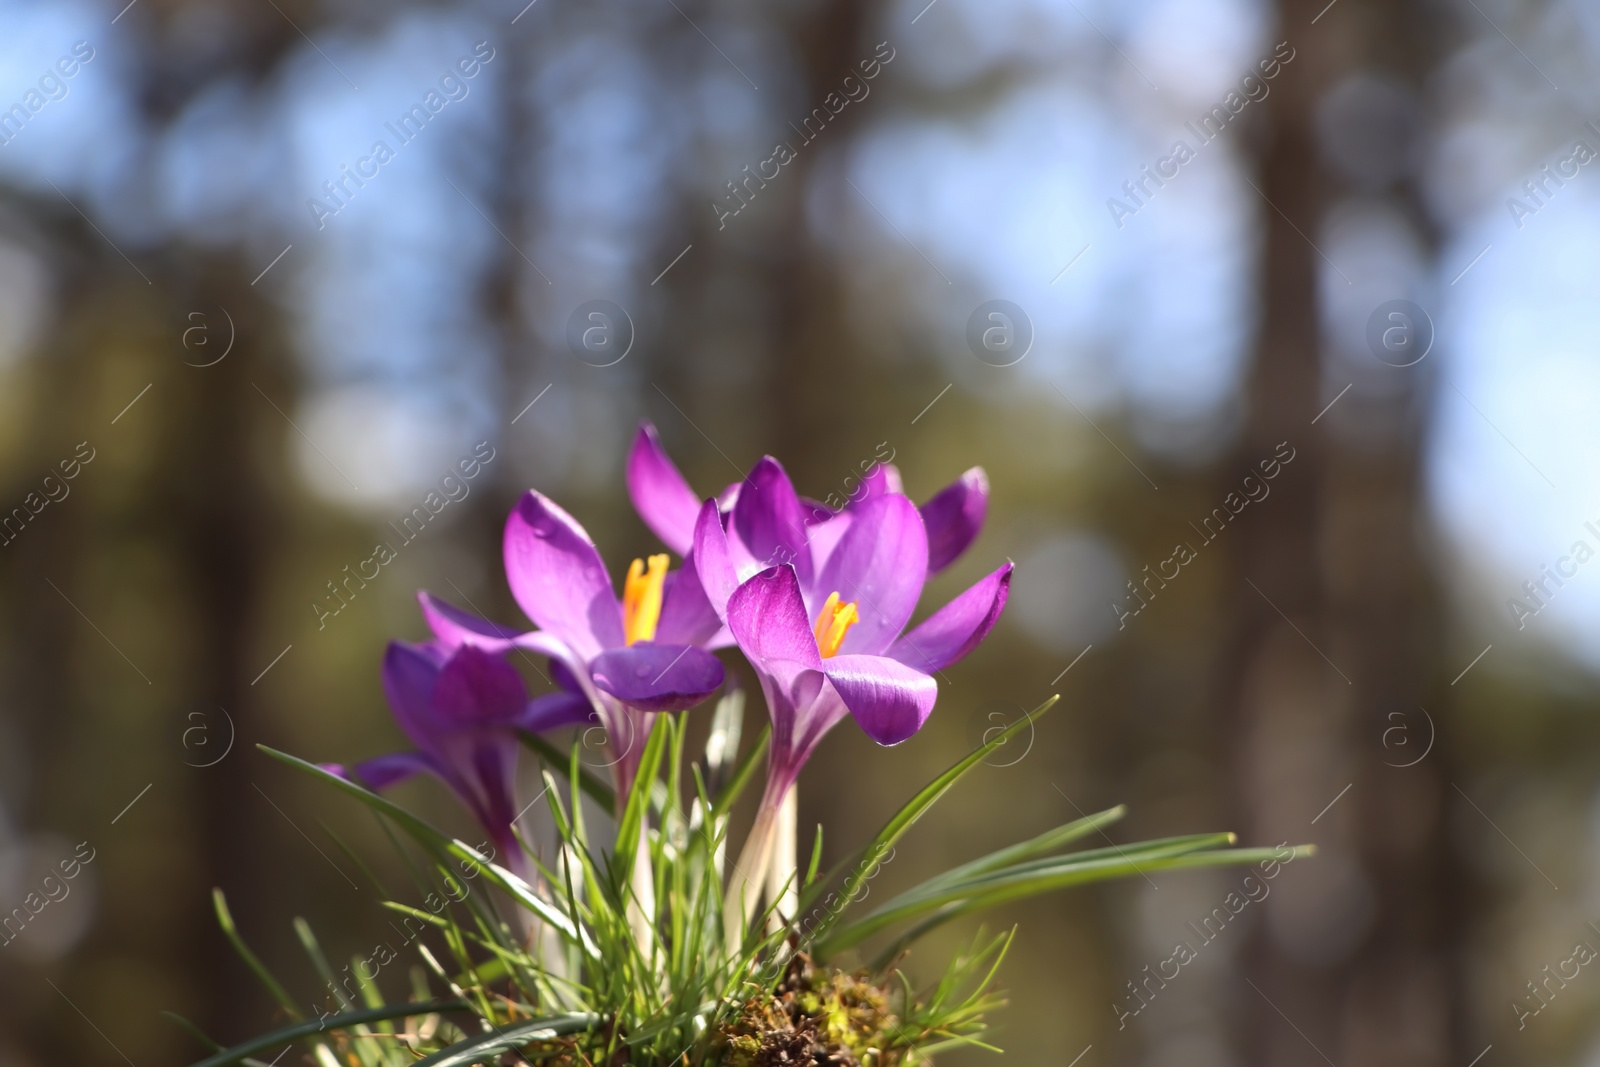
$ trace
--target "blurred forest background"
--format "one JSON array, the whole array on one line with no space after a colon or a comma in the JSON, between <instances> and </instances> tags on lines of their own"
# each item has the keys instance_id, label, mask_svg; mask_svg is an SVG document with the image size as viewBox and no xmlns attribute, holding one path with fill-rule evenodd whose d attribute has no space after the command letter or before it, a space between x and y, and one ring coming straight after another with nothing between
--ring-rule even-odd
<instances>
[{"instance_id":1,"label":"blurred forest background","mask_svg":"<svg viewBox=\"0 0 1600 1067\"><path fill-rule=\"evenodd\" d=\"M937 603L1009 556L1020 566L1011 605L992 639L951 674L929 728L901 748L879 751L848 723L833 733L801 782L802 827L824 821L833 858L862 843L909 793L1000 723L1059 689L1065 699L1026 746L936 808L880 877L886 890L1088 810L1129 803L1120 839L1233 828L1247 844L1312 841L1321 847L1120 1028L1116 1003L1237 883L1237 872L1167 876L1040 899L994 917L1023 930L1001 976L1012 997L998 1038L1014 1064L1104 1065L1600 1063L1600 977L1549 982L1600 920L1600 565L1586 567L1600 528L1600 180L1585 166L1600 144L1600 12L1585 0L775 0L486 0L453 4L351 0L0 0L0 252L0 508L26 510L0 537L0 909L16 907L82 841L94 851L70 889L0 952L0 1064L176 1064L203 1050L157 1012L174 1009L228 1042L266 1028L273 1008L215 929L208 892L223 886L245 933L311 1003L318 991L289 925L306 914L335 954L362 953L385 929L376 891L333 834L381 873L397 866L377 825L254 750L262 742L318 760L354 760L398 747L377 679L384 641L422 636L415 588L519 622L499 569L499 527L517 492L536 485L579 514L612 562L651 548L622 491L622 458L637 421L650 418L699 491L714 492L766 451L784 459L803 493L824 498L889 448L919 500L978 463L994 486L986 533L929 597ZM328 589L482 441L494 454L477 479L335 616ZM1265 459L1292 458L1213 540L1198 529ZM570 343L588 301L611 301L620 363ZM1015 304L1007 358L969 342L969 321L991 299ZM1132 590L1187 541L1198 552L1135 613ZM459 827L450 798L418 782L402 798ZM1412 301L1403 346L1382 344L1394 300ZM774 179L745 183L781 141L794 149ZM387 129L420 102L429 121L404 143ZM921 950L930 958L973 934L966 926ZM441 80L476 54L474 77Z\"/></svg>"}]
</instances>

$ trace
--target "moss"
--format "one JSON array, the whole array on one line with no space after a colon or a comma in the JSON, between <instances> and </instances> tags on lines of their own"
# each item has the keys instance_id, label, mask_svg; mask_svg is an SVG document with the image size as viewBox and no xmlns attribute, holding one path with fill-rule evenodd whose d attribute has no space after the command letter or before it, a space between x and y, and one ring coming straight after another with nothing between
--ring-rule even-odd
<instances>
[{"instance_id":1,"label":"moss","mask_svg":"<svg viewBox=\"0 0 1600 1067\"><path fill-rule=\"evenodd\" d=\"M719 1058L724 1067L783 1067L799 1065L842 1067L896 1067L904 1061L904 1051L896 1046L897 1019L891 1010L888 993L863 975L815 968L807 956L798 953L789 963L784 979L773 995L755 997L745 1002L736 1020L720 1027Z\"/></svg>"}]
</instances>

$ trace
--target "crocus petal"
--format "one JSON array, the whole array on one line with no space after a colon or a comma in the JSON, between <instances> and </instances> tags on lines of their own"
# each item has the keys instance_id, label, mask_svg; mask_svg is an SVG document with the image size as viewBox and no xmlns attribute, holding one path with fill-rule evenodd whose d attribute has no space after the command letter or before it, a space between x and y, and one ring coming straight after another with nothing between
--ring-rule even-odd
<instances>
[{"instance_id":1,"label":"crocus petal","mask_svg":"<svg viewBox=\"0 0 1600 1067\"><path fill-rule=\"evenodd\" d=\"M805 496L799 497L806 524L810 527L828 521L836 514L836 509L824 503Z\"/></svg>"},{"instance_id":2,"label":"crocus petal","mask_svg":"<svg viewBox=\"0 0 1600 1067\"><path fill-rule=\"evenodd\" d=\"M837 719L838 702L827 688L820 655L793 568L786 565L765 570L741 585L728 603L728 627L760 679L773 727L770 773L778 777L780 789L791 783L818 740Z\"/></svg>"},{"instance_id":3,"label":"crocus petal","mask_svg":"<svg viewBox=\"0 0 1600 1067\"><path fill-rule=\"evenodd\" d=\"M718 616L725 618L729 599L740 583L717 502L709 499L703 505L696 521L693 552L696 563L696 570L709 603Z\"/></svg>"},{"instance_id":4,"label":"crocus petal","mask_svg":"<svg viewBox=\"0 0 1600 1067\"><path fill-rule=\"evenodd\" d=\"M463 645L470 645L492 653L506 653L514 649L529 650L551 658L553 667L566 671L571 684L553 679L564 688L576 690L580 687L570 673L580 665L579 657L569 647L553 634L537 631L524 632L483 619L426 593L418 593L425 620L435 634L435 643L447 653Z\"/></svg>"},{"instance_id":5,"label":"crocus petal","mask_svg":"<svg viewBox=\"0 0 1600 1067\"><path fill-rule=\"evenodd\" d=\"M843 602L856 602L859 620L849 631L839 649L845 654L882 654L899 635L914 610L927 574L927 540L917 507L903 495L885 495L854 509L851 524L830 556L814 588L817 610L822 597L836 591Z\"/></svg>"},{"instance_id":6,"label":"crocus petal","mask_svg":"<svg viewBox=\"0 0 1600 1067\"><path fill-rule=\"evenodd\" d=\"M866 655L839 655L824 661L827 678L866 734L880 745L896 745L906 740L921 728L933 708L937 694L937 684L932 677L890 658Z\"/></svg>"},{"instance_id":7,"label":"crocus petal","mask_svg":"<svg viewBox=\"0 0 1600 1067\"><path fill-rule=\"evenodd\" d=\"M472 748L469 764L477 795L473 800L476 805L481 805L480 820L513 851L518 851L510 829L515 817L514 785L517 743L509 738L483 738Z\"/></svg>"},{"instance_id":8,"label":"crocus petal","mask_svg":"<svg viewBox=\"0 0 1600 1067\"><path fill-rule=\"evenodd\" d=\"M626 476L629 493L636 511L648 527L670 548L680 556L688 555L700 501L662 447L655 429L649 422L641 422L627 461Z\"/></svg>"},{"instance_id":9,"label":"crocus petal","mask_svg":"<svg viewBox=\"0 0 1600 1067\"><path fill-rule=\"evenodd\" d=\"M813 566L818 574L825 572L828 562L844 534L849 528L856 514L853 509L846 509L822 521L813 523L808 530Z\"/></svg>"},{"instance_id":10,"label":"crocus petal","mask_svg":"<svg viewBox=\"0 0 1600 1067\"><path fill-rule=\"evenodd\" d=\"M708 598L699 575L697 563L692 554L685 558L682 568L667 575L664 583L662 604L654 640L660 643L704 646L721 628L720 617Z\"/></svg>"},{"instance_id":11,"label":"crocus petal","mask_svg":"<svg viewBox=\"0 0 1600 1067\"><path fill-rule=\"evenodd\" d=\"M511 590L520 607L537 626L558 636L586 659L603 649L624 644L621 609L602 558L584 529L567 513L543 495L531 490L522 497L505 524L504 563Z\"/></svg>"},{"instance_id":12,"label":"crocus petal","mask_svg":"<svg viewBox=\"0 0 1600 1067\"><path fill-rule=\"evenodd\" d=\"M581 671L581 661L574 651L554 635L540 631L532 631L518 635L514 642L518 648L533 651L559 662L574 676ZM567 688L572 688L556 679L551 679Z\"/></svg>"},{"instance_id":13,"label":"crocus petal","mask_svg":"<svg viewBox=\"0 0 1600 1067\"><path fill-rule=\"evenodd\" d=\"M373 790L382 790L420 773L428 773L443 777L438 768L430 758L421 752L401 752L365 760L358 764L347 774L341 775Z\"/></svg>"},{"instance_id":14,"label":"crocus petal","mask_svg":"<svg viewBox=\"0 0 1600 1067\"><path fill-rule=\"evenodd\" d=\"M565 658L551 657L548 661L550 680L561 689L571 693L582 694L583 690L581 682Z\"/></svg>"},{"instance_id":15,"label":"crocus petal","mask_svg":"<svg viewBox=\"0 0 1600 1067\"><path fill-rule=\"evenodd\" d=\"M776 460L768 456L761 459L745 478L732 512L731 529L737 542L734 561L742 566L749 561L763 567L787 563L794 566L803 584L808 586L813 573L806 533L806 513L785 470ZM740 558L740 548L748 560Z\"/></svg>"},{"instance_id":16,"label":"crocus petal","mask_svg":"<svg viewBox=\"0 0 1600 1067\"><path fill-rule=\"evenodd\" d=\"M444 654L437 646L390 642L386 650L382 668L383 688L399 725L414 744L426 751L432 751L437 745L441 727L431 703L433 689L443 664Z\"/></svg>"},{"instance_id":17,"label":"crocus petal","mask_svg":"<svg viewBox=\"0 0 1600 1067\"><path fill-rule=\"evenodd\" d=\"M986 475L981 467L974 467L921 506L920 510L926 527L929 553L928 565L929 573L939 572L954 561L975 539L983 524L987 508L989 487Z\"/></svg>"},{"instance_id":18,"label":"crocus petal","mask_svg":"<svg viewBox=\"0 0 1600 1067\"><path fill-rule=\"evenodd\" d=\"M904 495L900 473L893 464L877 463L861 478L861 485L851 494L848 506L857 507L881 496L893 494Z\"/></svg>"},{"instance_id":19,"label":"crocus petal","mask_svg":"<svg viewBox=\"0 0 1600 1067\"><path fill-rule=\"evenodd\" d=\"M813 670L821 670L823 663L801 593L798 577L793 566L781 565L761 572L739 586L729 599L727 613L728 625L740 647L753 666L760 672L766 660L789 661Z\"/></svg>"},{"instance_id":20,"label":"crocus petal","mask_svg":"<svg viewBox=\"0 0 1600 1067\"><path fill-rule=\"evenodd\" d=\"M986 637L997 621L1007 600L1014 565L1009 562L970 587L891 645L886 655L919 670L932 674L961 659Z\"/></svg>"},{"instance_id":21,"label":"crocus petal","mask_svg":"<svg viewBox=\"0 0 1600 1067\"><path fill-rule=\"evenodd\" d=\"M523 712L528 702L526 687L515 669L501 657L468 644L457 649L440 671L433 693L433 707L438 716L455 725L510 723Z\"/></svg>"},{"instance_id":22,"label":"crocus petal","mask_svg":"<svg viewBox=\"0 0 1600 1067\"><path fill-rule=\"evenodd\" d=\"M578 692L559 691L542 695L531 700L513 725L536 734L566 726L596 721L596 714L592 705L586 696Z\"/></svg>"},{"instance_id":23,"label":"crocus petal","mask_svg":"<svg viewBox=\"0 0 1600 1067\"><path fill-rule=\"evenodd\" d=\"M702 701L723 683L724 672L721 662L708 652L692 646L639 642L631 646L611 649L602 653L591 662L590 671L596 687L632 707L651 712L684 710Z\"/></svg>"},{"instance_id":24,"label":"crocus petal","mask_svg":"<svg viewBox=\"0 0 1600 1067\"><path fill-rule=\"evenodd\" d=\"M598 704L603 696L594 687L589 675L588 666L560 641L545 633L536 631L520 635L517 639L518 647L538 652L548 657L550 669L549 678L561 689L582 695L590 701L591 705Z\"/></svg>"},{"instance_id":25,"label":"crocus petal","mask_svg":"<svg viewBox=\"0 0 1600 1067\"><path fill-rule=\"evenodd\" d=\"M440 644L451 650L463 644L471 644L489 651L506 652L515 645L521 631L489 621L435 597L425 591L418 591L418 599L424 618Z\"/></svg>"},{"instance_id":26,"label":"crocus petal","mask_svg":"<svg viewBox=\"0 0 1600 1067\"><path fill-rule=\"evenodd\" d=\"M757 671L772 724L771 754L769 760L769 785L782 791L791 784L819 740L846 712L836 693L828 687L826 677L821 671L792 660L766 659Z\"/></svg>"}]
</instances>

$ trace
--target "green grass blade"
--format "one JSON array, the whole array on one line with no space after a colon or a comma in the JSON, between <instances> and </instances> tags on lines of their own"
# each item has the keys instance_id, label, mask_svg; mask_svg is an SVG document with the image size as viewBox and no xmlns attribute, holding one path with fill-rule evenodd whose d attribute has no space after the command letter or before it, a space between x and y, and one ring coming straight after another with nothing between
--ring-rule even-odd
<instances>
[{"instance_id":1,"label":"green grass blade","mask_svg":"<svg viewBox=\"0 0 1600 1067\"><path fill-rule=\"evenodd\" d=\"M472 847L443 833L387 799L305 760L260 744L259 749L270 756L319 778L393 820L424 846L475 865L484 877L535 914L570 942L578 945L593 958L597 953L593 941L564 914L537 896L526 882L508 870L489 861Z\"/></svg>"},{"instance_id":2,"label":"green grass blade","mask_svg":"<svg viewBox=\"0 0 1600 1067\"><path fill-rule=\"evenodd\" d=\"M664 831L664 838L676 842L681 840L686 823L681 800L683 755L687 732L678 716L667 715L660 718L670 737L669 748L671 755L667 760L666 793L663 804L661 825Z\"/></svg>"},{"instance_id":3,"label":"green grass blade","mask_svg":"<svg viewBox=\"0 0 1600 1067\"><path fill-rule=\"evenodd\" d=\"M304 1017L296 1007L283 987L245 943L239 933L226 903L225 896L220 888L213 888L213 902L219 925L236 951L290 1018L298 1020Z\"/></svg>"},{"instance_id":4,"label":"green grass blade","mask_svg":"<svg viewBox=\"0 0 1600 1067\"><path fill-rule=\"evenodd\" d=\"M819 870L823 846L823 826L818 824L814 841L813 849L803 881L801 886L809 886L814 883Z\"/></svg>"},{"instance_id":5,"label":"green grass blade","mask_svg":"<svg viewBox=\"0 0 1600 1067\"><path fill-rule=\"evenodd\" d=\"M566 1015L546 1017L499 1028L488 1034L476 1035L415 1062L413 1067L464 1067L493 1061L500 1054L519 1050L521 1046L542 1040L547 1040L592 1028L601 1018L594 1013L572 1013Z\"/></svg>"},{"instance_id":6,"label":"green grass blade","mask_svg":"<svg viewBox=\"0 0 1600 1067\"><path fill-rule=\"evenodd\" d=\"M609 785L579 763L575 782L579 788L607 812L615 812L615 792ZM542 757L546 764L565 776L571 773L568 757L560 752L558 748L542 736L526 731L519 731L519 737L524 745Z\"/></svg>"},{"instance_id":7,"label":"green grass blade","mask_svg":"<svg viewBox=\"0 0 1600 1067\"><path fill-rule=\"evenodd\" d=\"M756 742L740 761L734 772L729 779L728 784L716 797L713 810L713 817L717 819L725 818L746 788L771 741L771 727L769 722L763 729Z\"/></svg>"},{"instance_id":8,"label":"green grass blade","mask_svg":"<svg viewBox=\"0 0 1600 1067\"><path fill-rule=\"evenodd\" d=\"M1053 695L1037 708L985 742L923 788L895 815L861 854L871 858L874 862L857 865L838 894L847 907L884 853L951 788L975 766L1025 728L1032 729L1034 722L1059 701L1059 695ZM819 943L826 939L829 931L846 908L828 911L813 934Z\"/></svg>"},{"instance_id":9,"label":"green grass blade","mask_svg":"<svg viewBox=\"0 0 1600 1067\"><path fill-rule=\"evenodd\" d=\"M1159 858L1227 847L1235 842L1234 835L1226 832L1149 840L1027 860L1004 867L980 871L959 879L939 876L903 893L875 909L875 914L896 906L917 904L939 898L940 902L959 896L968 896L996 880L1013 879L1039 873L1053 873L1072 865L1119 857L1137 866L1141 860Z\"/></svg>"},{"instance_id":10,"label":"green grass blade","mask_svg":"<svg viewBox=\"0 0 1600 1067\"><path fill-rule=\"evenodd\" d=\"M273 1049L283 1044L318 1034L383 1020L467 1009L467 1004L458 998L426 1002L389 1005L379 1009L371 1009L328 1016L321 1020L308 1020L264 1034L198 1062L191 1067L228 1067L256 1053Z\"/></svg>"},{"instance_id":11,"label":"green grass blade","mask_svg":"<svg viewBox=\"0 0 1600 1067\"><path fill-rule=\"evenodd\" d=\"M1052 852L1118 821L1126 814L1126 805L1120 805L1062 825L1026 841L1000 849L978 859L945 872L922 885L928 886L959 881Z\"/></svg>"},{"instance_id":12,"label":"green grass blade","mask_svg":"<svg viewBox=\"0 0 1600 1067\"><path fill-rule=\"evenodd\" d=\"M303 949L311 960L314 968L325 983L327 988L342 1009L347 1011L354 1009L354 1004L348 994L335 983L335 975L321 948L309 923L302 917L297 916L293 921L294 929Z\"/></svg>"},{"instance_id":13,"label":"green grass blade","mask_svg":"<svg viewBox=\"0 0 1600 1067\"><path fill-rule=\"evenodd\" d=\"M583 814L581 800L581 777L583 773L579 757L579 748L575 743L571 749L569 757L569 780L571 784L569 792L572 817L571 836L563 835L563 840L570 844L580 844L587 849L588 843L587 830ZM615 808L611 805L602 809L608 812L614 812Z\"/></svg>"},{"instance_id":14,"label":"green grass blade","mask_svg":"<svg viewBox=\"0 0 1600 1067\"><path fill-rule=\"evenodd\" d=\"M318 817L317 821L322 830L330 837L341 850L357 867L382 896L388 897L392 895L366 863L362 857L350 846L322 819Z\"/></svg>"},{"instance_id":15,"label":"green grass blade","mask_svg":"<svg viewBox=\"0 0 1600 1067\"><path fill-rule=\"evenodd\" d=\"M438 929L445 929L449 927L449 922L441 917L420 909L394 901L382 901L380 906L406 917L412 918Z\"/></svg>"},{"instance_id":16,"label":"green grass blade","mask_svg":"<svg viewBox=\"0 0 1600 1067\"><path fill-rule=\"evenodd\" d=\"M659 727L653 718L633 784L618 824L614 855L613 873L620 891L632 874L650 798L669 739L667 730Z\"/></svg>"},{"instance_id":17,"label":"green grass blade","mask_svg":"<svg viewBox=\"0 0 1600 1067\"><path fill-rule=\"evenodd\" d=\"M1144 859L1136 862L1114 856L1066 867L1054 872L1042 872L995 882L967 897L952 900L885 951L878 959L891 958L912 941L939 925L963 915L1052 891L1132 875L1184 869L1245 864L1285 859L1280 850L1268 848L1232 849ZM819 956L846 947L837 936ZM1314 846L1295 846L1294 858L1313 854ZM862 939L852 936L852 943Z\"/></svg>"},{"instance_id":18,"label":"green grass blade","mask_svg":"<svg viewBox=\"0 0 1600 1067\"><path fill-rule=\"evenodd\" d=\"M224 1047L206 1034L195 1024L184 1017L170 1011L162 1010L159 1014L180 1027L215 1052L224 1052Z\"/></svg>"},{"instance_id":19,"label":"green grass blade","mask_svg":"<svg viewBox=\"0 0 1600 1067\"><path fill-rule=\"evenodd\" d=\"M1098 870L1105 864L1124 864L1129 873L1139 873L1161 859L1219 848L1232 842L1231 833L1187 836L1086 851L1030 861L956 881L942 882L936 879L883 903L869 914L843 927L826 940L826 951L835 951L861 941L887 926L919 916L951 902L981 896L1008 886L1027 885L1039 880L1047 881L1077 869Z\"/></svg>"}]
</instances>

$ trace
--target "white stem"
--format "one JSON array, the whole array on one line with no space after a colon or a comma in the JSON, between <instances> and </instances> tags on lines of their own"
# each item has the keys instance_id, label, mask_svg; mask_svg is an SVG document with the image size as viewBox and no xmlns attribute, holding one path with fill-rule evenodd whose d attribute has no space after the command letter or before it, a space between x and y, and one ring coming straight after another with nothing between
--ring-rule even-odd
<instances>
[{"instance_id":1,"label":"white stem","mask_svg":"<svg viewBox=\"0 0 1600 1067\"><path fill-rule=\"evenodd\" d=\"M758 907L777 831L777 816L781 801L774 803L768 795L763 800L749 835L731 874L723 911L726 943L730 958L738 953L743 942L745 932Z\"/></svg>"},{"instance_id":2,"label":"white stem","mask_svg":"<svg viewBox=\"0 0 1600 1067\"><path fill-rule=\"evenodd\" d=\"M775 931L793 919L798 909L797 826L798 804L797 787L791 787L786 793L777 811L772 848L766 875L766 900L777 904L776 910L769 920L769 929Z\"/></svg>"},{"instance_id":3,"label":"white stem","mask_svg":"<svg viewBox=\"0 0 1600 1067\"><path fill-rule=\"evenodd\" d=\"M626 909L627 918L637 946L646 961L654 960L655 942L652 925L656 911L653 880L653 866L649 850L648 828L641 822L639 839L630 877L631 894Z\"/></svg>"}]
</instances>

